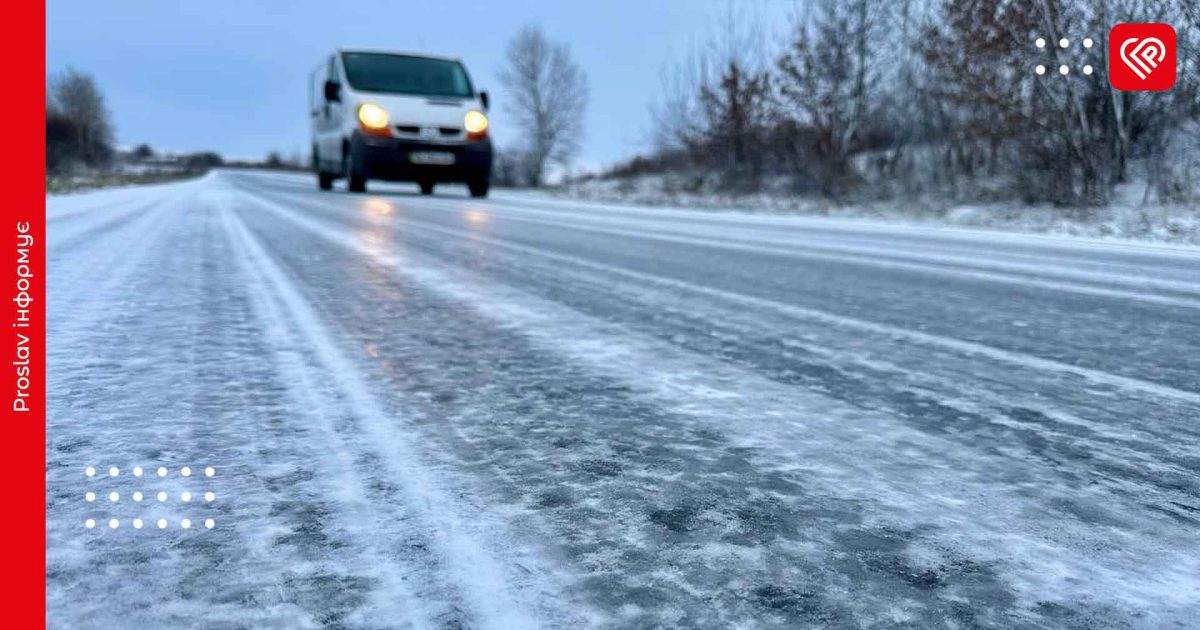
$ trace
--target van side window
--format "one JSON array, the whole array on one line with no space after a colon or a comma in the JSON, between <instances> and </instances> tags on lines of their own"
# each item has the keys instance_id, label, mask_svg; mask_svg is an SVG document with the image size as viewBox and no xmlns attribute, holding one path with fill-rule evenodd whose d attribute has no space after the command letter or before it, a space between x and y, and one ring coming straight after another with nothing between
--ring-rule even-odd
<instances>
[{"instance_id":1,"label":"van side window","mask_svg":"<svg viewBox=\"0 0 1200 630\"><path fill-rule=\"evenodd\" d=\"M336 55L329 58L327 72L327 80L336 83L340 83L336 65Z\"/></svg>"}]
</instances>

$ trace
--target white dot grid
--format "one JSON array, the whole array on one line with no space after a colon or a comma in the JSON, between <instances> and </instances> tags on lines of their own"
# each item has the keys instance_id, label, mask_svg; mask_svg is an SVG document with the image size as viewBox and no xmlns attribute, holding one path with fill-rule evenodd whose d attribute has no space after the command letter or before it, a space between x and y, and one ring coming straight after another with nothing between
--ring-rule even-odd
<instances>
[{"instance_id":1,"label":"white dot grid","mask_svg":"<svg viewBox=\"0 0 1200 630\"><path fill-rule=\"evenodd\" d=\"M133 528L138 529L142 529L146 524L141 518L134 518L131 523ZM169 520L161 518L155 522L155 526L159 529L166 529L169 525ZM178 523L182 529L190 529L193 523L190 519L184 518ZM209 529L215 528L216 524L215 519L208 518L203 521L204 528ZM115 518L108 521L108 527L111 529L118 529L121 525L120 520ZM98 525L95 519L89 518L84 522L84 526L88 529L93 529Z\"/></svg>"},{"instance_id":2,"label":"white dot grid","mask_svg":"<svg viewBox=\"0 0 1200 630\"><path fill-rule=\"evenodd\" d=\"M1037 37L1034 42L1035 47L1039 49L1044 49L1048 43L1044 37ZM1090 49L1096 44L1092 37L1085 37L1082 41L1082 46L1086 49ZM1094 72L1094 68L1091 64L1086 64L1080 69L1084 75L1091 76ZM1059 47L1064 49L1069 48L1071 43L1068 38L1064 37L1059 39L1057 43ZM1046 66L1039 64L1034 67L1035 74L1041 76L1046 74L1047 70ZM1067 77L1070 73L1070 67L1064 64L1059 67L1059 74Z\"/></svg>"},{"instance_id":3,"label":"white dot grid","mask_svg":"<svg viewBox=\"0 0 1200 630\"><path fill-rule=\"evenodd\" d=\"M216 473L216 469L212 466L207 466L203 468L203 472L206 477L213 477ZM84 471L85 475L89 477L94 477L97 473L97 469L93 466L87 466ZM110 477L116 477L120 475L120 467L113 466L108 469L108 473ZM132 474L137 477L143 477L145 470L140 466L135 466L132 470ZM166 477L169 473L168 468L161 466L156 469L157 476L161 477ZM192 472L191 466L183 466L180 470L180 474L185 477L191 476Z\"/></svg>"},{"instance_id":4,"label":"white dot grid","mask_svg":"<svg viewBox=\"0 0 1200 630\"><path fill-rule=\"evenodd\" d=\"M131 521L132 527L140 530L147 524L140 518L136 518ZM97 522L94 518L89 518L84 521L85 528L89 529L93 529L97 527ZM169 525L168 519L160 518L155 523L158 529L166 529ZM119 529L121 524L119 519L113 518L108 521L108 527L111 529ZM193 523L190 519L184 518L179 522L181 529L190 529ZM209 529L215 528L216 524L215 519L208 518L203 521L204 528Z\"/></svg>"},{"instance_id":5,"label":"white dot grid","mask_svg":"<svg viewBox=\"0 0 1200 630\"><path fill-rule=\"evenodd\" d=\"M135 529L142 529L145 523L141 518L135 518L130 522ZM154 522L159 529L166 529L170 523L166 519L161 518ZM207 465L203 470L205 477L213 477L216 473L215 468ZM212 502L216 499L214 491L207 491L203 494L205 502ZM216 524L214 519L209 518L202 521L205 529L213 529ZM121 471L119 467L113 466L108 469L109 477L118 477ZM141 502L146 496L140 491L136 491L131 496L134 502ZM108 521L109 529L118 529L121 523L119 519L113 518ZM87 466L84 471L86 476L95 477L97 473L95 466ZM89 518L84 521L85 528L94 529L98 523L93 518ZM132 470L132 474L136 477L142 477L145 471L141 466L135 466ZM179 495L182 502L190 502L192 498L192 493L184 491ZM109 493L108 497L111 502L115 503L120 501L120 494L115 491ZM190 467L185 466L180 469L181 476L190 478L192 471ZM181 528L190 529L192 525L192 520L185 518L180 521ZM166 467L158 467L156 473L161 478L167 476L169 471ZM90 491L85 494L85 501L92 502L96 501L96 493ZM155 497L161 502L165 502L169 496L163 491L159 491Z\"/></svg>"}]
</instances>

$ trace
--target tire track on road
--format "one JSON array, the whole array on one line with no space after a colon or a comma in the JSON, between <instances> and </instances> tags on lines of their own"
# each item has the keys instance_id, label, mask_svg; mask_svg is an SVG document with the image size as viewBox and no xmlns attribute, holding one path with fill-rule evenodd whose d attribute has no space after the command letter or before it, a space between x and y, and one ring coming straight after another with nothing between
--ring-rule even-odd
<instances>
[{"instance_id":1,"label":"tire track on road","mask_svg":"<svg viewBox=\"0 0 1200 630\"><path fill-rule=\"evenodd\" d=\"M447 495L441 481L423 465L421 455L406 441L404 420L390 416L372 394L370 387L354 362L343 352L334 336L296 286L234 212L225 213L229 229L245 256L244 273L270 291L321 364L321 374L331 378L364 434L362 448L377 454L369 459L388 473L385 479L400 491L399 497L415 534L435 548L439 562L451 575L432 577L440 582L456 585L462 597L462 608L472 624L482 628L531 628L545 625L539 615L550 613L558 625L572 616L559 608L560 602L553 585L536 583L517 569L516 561L494 555L500 548L495 542L498 532L487 533L482 527L499 525L486 520L471 523Z\"/></svg>"},{"instance_id":2,"label":"tire track on road","mask_svg":"<svg viewBox=\"0 0 1200 630\"><path fill-rule=\"evenodd\" d=\"M948 540L971 540L965 547L987 558L1001 557L1013 562L1013 570L1028 598L1038 597L1039 572L1030 566L1050 557L1085 574L1093 561L1088 544L1102 544L1107 534L1103 527L1086 529L1088 535L1058 537L1038 530L1042 519L1003 521L1027 510L1035 512L1051 508L1063 490L1052 481L1031 497L1027 487L1008 487L994 479L1004 467L990 468L959 448L937 448L938 440L917 436L909 437L886 421L854 423L842 417L844 407L805 392L755 380L752 399L739 398L735 387L747 377L740 371L705 362L702 367L677 361L677 352L652 343L643 348L637 338L613 329L610 337L595 338L576 327L577 318L556 310L551 314L523 310L524 299L512 298L504 287L483 289L455 280L460 274L443 274L406 257L372 246L357 226L336 225L306 217L302 211L277 204L273 212L312 234L394 268L397 275L414 280L431 291L454 297L494 319L496 324L517 329L599 374L617 373L625 379L634 374L635 387L652 390L661 409L676 409L719 426L722 419L739 418L748 407L778 421L810 414L829 422L782 440L775 437L797 427L761 428L755 448L778 447L791 454L756 460L759 472L778 466L817 470L841 480L831 492L883 501L889 506L921 515L895 519L904 527L928 519L946 528ZM1137 591L1135 598L1154 593L1156 577L1116 554L1100 563L1108 569L1120 564L1127 575L1140 574L1136 583L1119 584L1102 575L1083 582L1101 584L1103 592ZM705 510L685 501L656 518L679 518L681 528L691 527L696 513ZM1001 521L975 524L965 535L958 528L971 520L963 514L963 506L979 501L979 519L992 512ZM823 458L846 447L854 453L853 460L872 474L846 474L852 462L823 463ZM1135 530L1143 534L1155 528L1154 518L1137 517ZM1188 585L1187 567L1172 571L1171 582ZM927 487L918 490L906 485L928 473ZM1167 553L1150 537L1144 538L1158 558ZM974 528L997 528L983 537L969 531ZM1004 457L987 451L984 459L995 463ZM936 450L944 456L920 456L922 449ZM1176 613L1186 607L1177 598L1171 602ZM838 447L819 448L821 436ZM710 378L735 391L714 389ZM385 232L393 224L382 220L376 224ZM954 481L946 482L947 470L955 470ZM1072 601L1070 605L1088 609L1085 602ZM922 466L934 466L935 470L920 473ZM847 546L870 545L869 539ZM945 509L946 518L932 515ZM875 445L857 450L865 441ZM1004 507L1009 502L1026 507ZM871 451L885 456L871 458ZM930 507L944 499L945 505Z\"/></svg>"},{"instance_id":3,"label":"tire track on road","mask_svg":"<svg viewBox=\"0 0 1200 630\"><path fill-rule=\"evenodd\" d=\"M449 228L411 217L404 217L405 225L425 232L464 240L481 242L506 250L596 271L642 283L660 286L717 299L722 301L765 310L800 319L860 332L905 340L919 345L947 350L963 355L981 357L1015 367L1071 375L1091 383L1122 391L1153 395L1195 405L1200 403L1200 392L1192 391L1076 365L984 344L833 313L813 308L799 306L650 273L632 270L571 255L551 251L473 232ZM296 215L285 207L259 194L264 207L294 221L312 221ZM325 212L329 209L309 199L289 195L296 203Z\"/></svg>"},{"instance_id":4,"label":"tire track on road","mask_svg":"<svg viewBox=\"0 0 1200 630\"><path fill-rule=\"evenodd\" d=\"M1119 275L1076 272L1069 270L1038 269L1032 266L934 256L905 255L881 248L870 249L856 248L848 252L840 248L808 243L790 243L782 239L746 240L731 237L715 238L674 233L655 229L627 229L598 225L599 221L540 220L509 215L504 218L514 221L609 235L716 248L742 252L769 254L792 258L817 260L964 278L1117 299L1130 300L1183 308L1200 309L1200 299L1101 286L1106 283L1136 287L1186 295L1200 295L1200 284L1134 279ZM1091 281L1092 285L1070 280ZM1036 277L1035 272L1047 277Z\"/></svg>"}]
</instances>

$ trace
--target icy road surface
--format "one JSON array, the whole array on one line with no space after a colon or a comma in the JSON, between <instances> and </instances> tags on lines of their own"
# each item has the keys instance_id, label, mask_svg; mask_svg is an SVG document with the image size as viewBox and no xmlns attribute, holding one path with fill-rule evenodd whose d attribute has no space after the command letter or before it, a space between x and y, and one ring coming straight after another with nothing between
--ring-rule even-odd
<instances>
[{"instance_id":1,"label":"icy road surface","mask_svg":"<svg viewBox=\"0 0 1200 630\"><path fill-rule=\"evenodd\" d=\"M1200 250L812 219L590 205L503 193L478 202L455 190L434 199L403 192L319 193L310 177L224 171L193 182L49 198L48 615L53 628L1195 628L1200 615Z\"/></svg>"}]
</instances>

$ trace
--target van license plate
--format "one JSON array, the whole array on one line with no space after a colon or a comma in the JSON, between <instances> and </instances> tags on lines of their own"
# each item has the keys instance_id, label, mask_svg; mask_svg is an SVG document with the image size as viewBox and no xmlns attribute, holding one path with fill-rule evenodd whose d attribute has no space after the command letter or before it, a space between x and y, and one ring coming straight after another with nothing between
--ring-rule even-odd
<instances>
[{"instance_id":1,"label":"van license plate","mask_svg":"<svg viewBox=\"0 0 1200 630\"><path fill-rule=\"evenodd\" d=\"M455 163L455 154L448 152L442 152L430 151L428 152L414 152L410 153L410 161L415 164L430 165L451 165Z\"/></svg>"}]
</instances>

